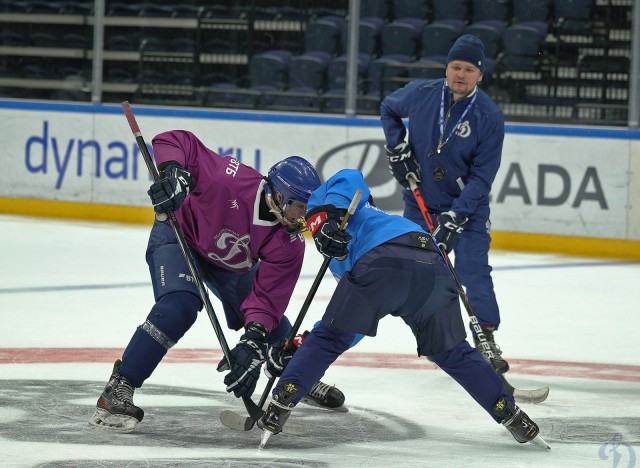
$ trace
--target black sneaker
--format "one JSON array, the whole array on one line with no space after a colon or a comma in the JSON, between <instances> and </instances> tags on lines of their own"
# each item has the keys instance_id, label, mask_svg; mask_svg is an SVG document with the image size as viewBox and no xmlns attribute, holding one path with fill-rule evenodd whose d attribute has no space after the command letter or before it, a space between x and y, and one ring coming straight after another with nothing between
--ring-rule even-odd
<instances>
[{"instance_id":1,"label":"black sneaker","mask_svg":"<svg viewBox=\"0 0 640 468\"><path fill-rule=\"evenodd\" d=\"M277 435L282 429L290 415L291 411L294 406L293 400L299 395L299 387L295 384L288 382L279 385L274 394L273 399L270 403L264 415L257 422L258 427Z\"/></svg>"},{"instance_id":2,"label":"black sneaker","mask_svg":"<svg viewBox=\"0 0 640 468\"><path fill-rule=\"evenodd\" d=\"M503 396L494 406L493 411L495 415L501 418L501 422L511 433L516 440L520 443L524 443L532 441L539 433L539 426L529 418L527 414L516 405Z\"/></svg>"},{"instance_id":3,"label":"black sneaker","mask_svg":"<svg viewBox=\"0 0 640 468\"><path fill-rule=\"evenodd\" d=\"M331 386L320 381L318 381L311 389L300 401L304 403L313 406L344 412L349 411L345 406L344 408L345 397L343 393L334 386Z\"/></svg>"},{"instance_id":4,"label":"black sneaker","mask_svg":"<svg viewBox=\"0 0 640 468\"><path fill-rule=\"evenodd\" d=\"M117 360L114 365L114 369L109 381L97 402L96 411L89 421L89 425L104 427L122 432L131 432L135 427L144 417L144 411L133 404L133 396L135 388L125 377L117 373L116 370L122 361Z\"/></svg>"},{"instance_id":5,"label":"black sneaker","mask_svg":"<svg viewBox=\"0 0 640 468\"><path fill-rule=\"evenodd\" d=\"M502 352L499 346L495 342L494 335L495 327L491 326L481 326L482 331L486 339L487 346L493 355L494 362L495 362L497 371L503 374L509 370L509 365L507 361L502 358ZM485 360L491 364L490 357L486 346L482 344L477 336L473 338L475 346Z\"/></svg>"}]
</instances>

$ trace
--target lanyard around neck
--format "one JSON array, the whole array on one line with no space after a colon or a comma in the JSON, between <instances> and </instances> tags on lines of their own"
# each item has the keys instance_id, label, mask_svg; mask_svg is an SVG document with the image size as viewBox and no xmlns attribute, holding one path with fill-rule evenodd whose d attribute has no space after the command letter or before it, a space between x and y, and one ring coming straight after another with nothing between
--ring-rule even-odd
<instances>
[{"instance_id":1,"label":"lanyard around neck","mask_svg":"<svg viewBox=\"0 0 640 468\"><path fill-rule=\"evenodd\" d=\"M435 153L440 153L443 147L450 139L468 112L470 108L474 103L477 97L478 92L476 91L460 117L456 123L452 128L447 138L443 141L445 126L444 110L445 104L445 97L446 79L444 79L442 88L440 108L439 123L440 135L437 147L428 154L431 155Z\"/></svg>"}]
</instances>

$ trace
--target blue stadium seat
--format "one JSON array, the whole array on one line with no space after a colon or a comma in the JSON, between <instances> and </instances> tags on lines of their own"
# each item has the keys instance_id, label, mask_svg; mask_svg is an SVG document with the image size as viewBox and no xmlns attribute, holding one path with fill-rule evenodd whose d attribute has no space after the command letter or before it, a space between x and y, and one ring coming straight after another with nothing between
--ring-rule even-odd
<instances>
[{"instance_id":1,"label":"blue stadium seat","mask_svg":"<svg viewBox=\"0 0 640 468\"><path fill-rule=\"evenodd\" d=\"M474 23L486 21L498 21L502 23L506 26L510 19L511 15L511 0L473 0L472 5L472 13L471 22Z\"/></svg>"},{"instance_id":2,"label":"blue stadium seat","mask_svg":"<svg viewBox=\"0 0 640 468\"><path fill-rule=\"evenodd\" d=\"M136 43L129 35L119 34L115 34L111 35L107 35L105 38L105 50L124 51L131 51L137 49Z\"/></svg>"},{"instance_id":3,"label":"blue stadium seat","mask_svg":"<svg viewBox=\"0 0 640 468\"><path fill-rule=\"evenodd\" d=\"M29 1L13 0L2 0L0 3L0 11L10 13L26 13L28 7Z\"/></svg>"},{"instance_id":4,"label":"blue stadium seat","mask_svg":"<svg viewBox=\"0 0 640 468\"><path fill-rule=\"evenodd\" d=\"M214 83L209 86L203 97L203 105L214 107L226 107L247 108L252 109L256 108L261 95L261 91L257 90L238 88L236 85L228 83Z\"/></svg>"},{"instance_id":5,"label":"blue stadium seat","mask_svg":"<svg viewBox=\"0 0 640 468\"><path fill-rule=\"evenodd\" d=\"M172 7L168 5L159 5L155 3L151 3L147 2L138 5L139 11L140 16L145 17L163 17L167 18L172 16Z\"/></svg>"},{"instance_id":6,"label":"blue stadium seat","mask_svg":"<svg viewBox=\"0 0 640 468\"><path fill-rule=\"evenodd\" d=\"M333 58L330 62L327 70L328 86L329 90L342 89L344 94L344 89L346 85L346 76L348 64L346 55ZM359 52L358 56L357 73L358 88L363 88L367 76L368 68L371 61L371 55Z\"/></svg>"},{"instance_id":7,"label":"blue stadium seat","mask_svg":"<svg viewBox=\"0 0 640 468\"><path fill-rule=\"evenodd\" d=\"M390 17L390 11L391 5L389 0L367 0L361 1L360 8L360 17L376 17L384 20Z\"/></svg>"},{"instance_id":8,"label":"blue stadium seat","mask_svg":"<svg viewBox=\"0 0 640 468\"><path fill-rule=\"evenodd\" d=\"M184 4L172 4L171 7L171 16L175 18L197 18L200 7L196 5Z\"/></svg>"},{"instance_id":9,"label":"blue stadium seat","mask_svg":"<svg viewBox=\"0 0 640 468\"><path fill-rule=\"evenodd\" d=\"M421 33L425 23L421 19L415 18L403 18L384 25L381 34L381 44L382 56L397 55L404 55L410 58L415 58L419 55Z\"/></svg>"},{"instance_id":10,"label":"blue stadium seat","mask_svg":"<svg viewBox=\"0 0 640 468\"><path fill-rule=\"evenodd\" d=\"M61 2L49 1L43 1L31 0L27 2L27 8L26 12L33 14L57 14L61 13L62 7Z\"/></svg>"},{"instance_id":11,"label":"blue stadium seat","mask_svg":"<svg viewBox=\"0 0 640 468\"><path fill-rule=\"evenodd\" d=\"M270 92L264 93L262 97L263 101L263 107L267 109L276 110L305 112L317 112L321 110L321 102L318 90L307 87L293 87L283 92Z\"/></svg>"},{"instance_id":12,"label":"blue stadium seat","mask_svg":"<svg viewBox=\"0 0 640 468\"><path fill-rule=\"evenodd\" d=\"M170 48L168 43L164 39L158 36L147 34L141 38L140 47L140 51L147 52L164 52L169 51Z\"/></svg>"},{"instance_id":13,"label":"blue stadium seat","mask_svg":"<svg viewBox=\"0 0 640 468\"><path fill-rule=\"evenodd\" d=\"M359 23L359 52L371 55L379 55L380 51L380 37L382 29L385 23L383 19L372 17L362 17ZM343 43L347 46L346 28L343 29Z\"/></svg>"},{"instance_id":14,"label":"blue stadium seat","mask_svg":"<svg viewBox=\"0 0 640 468\"><path fill-rule=\"evenodd\" d=\"M469 5L469 0L433 0L433 10L434 20L454 19L466 22L470 18Z\"/></svg>"},{"instance_id":15,"label":"blue stadium seat","mask_svg":"<svg viewBox=\"0 0 640 468\"><path fill-rule=\"evenodd\" d=\"M327 85L327 69L331 56L325 52L311 52L292 57L289 67L289 88L308 88L317 91L324 91Z\"/></svg>"},{"instance_id":16,"label":"blue stadium seat","mask_svg":"<svg viewBox=\"0 0 640 468\"><path fill-rule=\"evenodd\" d=\"M89 0L83 1L67 1L61 2L61 13L71 15L79 15L88 16L93 14L93 8L94 2Z\"/></svg>"},{"instance_id":17,"label":"blue stadium seat","mask_svg":"<svg viewBox=\"0 0 640 468\"><path fill-rule=\"evenodd\" d=\"M37 47L60 47L60 38L54 34L44 31L33 31L30 36L32 44Z\"/></svg>"},{"instance_id":18,"label":"blue stadium seat","mask_svg":"<svg viewBox=\"0 0 640 468\"><path fill-rule=\"evenodd\" d=\"M428 0L394 0L393 5L394 19L405 18L409 17L425 20L429 17L430 9Z\"/></svg>"},{"instance_id":19,"label":"blue stadium seat","mask_svg":"<svg viewBox=\"0 0 640 468\"><path fill-rule=\"evenodd\" d=\"M341 48L341 37L344 26L344 19L336 16L325 16L311 21L307 24L304 37L305 43L305 52L325 52L331 55L335 55L340 54Z\"/></svg>"},{"instance_id":20,"label":"blue stadium seat","mask_svg":"<svg viewBox=\"0 0 640 468\"><path fill-rule=\"evenodd\" d=\"M194 53L197 47L196 40L190 37L175 37L169 41L170 49L177 52L181 52Z\"/></svg>"},{"instance_id":21,"label":"blue stadium seat","mask_svg":"<svg viewBox=\"0 0 640 468\"><path fill-rule=\"evenodd\" d=\"M516 0L513 4L513 24L529 23L532 22L546 23L550 20L551 4L551 0Z\"/></svg>"},{"instance_id":22,"label":"blue stadium seat","mask_svg":"<svg viewBox=\"0 0 640 468\"><path fill-rule=\"evenodd\" d=\"M320 95L321 104L321 108L324 112L333 113L341 113L345 111L345 89L334 89ZM380 99L379 92L374 92L367 95L360 95L356 96L356 107L359 114L379 115Z\"/></svg>"},{"instance_id":23,"label":"blue stadium seat","mask_svg":"<svg viewBox=\"0 0 640 468\"><path fill-rule=\"evenodd\" d=\"M250 59L249 68L250 81L252 87L259 86L271 86L275 88L274 90L285 90L288 86L288 71L292 56L289 51L281 50L273 50L255 55Z\"/></svg>"},{"instance_id":24,"label":"blue stadium seat","mask_svg":"<svg viewBox=\"0 0 640 468\"><path fill-rule=\"evenodd\" d=\"M28 35L24 33L17 31L6 30L2 30L0 33L0 44L7 46L12 46L21 47L30 46L31 42Z\"/></svg>"},{"instance_id":25,"label":"blue stadium seat","mask_svg":"<svg viewBox=\"0 0 640 468\"><path fill-rule=\"evenodd\" d=\"M505 29L502 42L503 54L501 61L505 69L512 70L518 70L533 71L537 69L540 56L541 48L544 38L536 28L526 24L516 24Z\"/></svg>"},{"instance_id":26,"label":"blue stadium seat","mask_svg":"<svg viewBox=\"0 0 640 468\"><path fill-rule=\"evenodd\" d=\"M446 56L440 59L422 58L415 62L413 62L407 70L407 75L411 80L420 79L436 79L445 77L446 61Z\"/></svg>"},{"instance_id":27,"label":"blue stadium seat","mask_svg":"<svg viewBox=\"0 0 640 468\"><path fill-rule=\"evenodd\" d=\"M120 2L108 2L106 9L106 16L139 16L140 10L137 4L132 4Z\"/></svg>"},{"instance_id":28,"label":"blue stadium seat","mask_svg":"<svg viewBox=\"0 0 640 468\"><path fill-rule=\"evenodd\" d=\"M505 29L497 27L490 23L480 22L482 23L473 23L465 28L464 33L473 35L479 38L484 43L485 58L496 59L502 48L502 37Z\"/></svg>"},{"instance_id":29,"label":"blue stadium seat","mask_svg":"<svg viewBox=\"0 0 640 468\"><path fill-rule=\"evenodd\" d=\"M62 47L68 48L79 49L90 49L92 46L92 40L88 36L81 34L73 32L68 32L63 35L61 42Z\"/></svg>"},{"instance_id":30,"label":"blue stadium seat","mask_svg":"<svg viewBox=\"0 0 640 468\"><path fill-rule=\"evenodd\" d=\"M411 62L410 57L403 55L392 55L388 56L383 56L377 59L371 61L368 70L368 94L378 95L382 94L384 96L404 85L394 80L407 76L407 71L404 65Z\"/></svg>"},{"instance_id":31,"label":"blue stadium seat","mask_svg":"<svg viewBox=\"0 0 640 468\"><path fill-rule=\"evenodd\" d=\"M567 34L590 35L596 0L554 0L554 9L553 22L555 31L559 34Z\"/></svg>"},{"instance_id":32,"label":"blue stadium seat","mask_svg":"<svg viewBox=\"0 0 640 468\"><path fill-rule=\"evenodd\" d=\"M133 83L136 79L136 74L132 70L122 67L112 66L108 66L105 72L105 78L107 82L126 83Z\"/></svg>"},{"instance_id":33,"label":"blue stadium seat","mask_svg":"<svg viewBox=\"0 0 640 468\"><path fill-rule=\"evenodd\" d=\"M421 43L422 47L421 54L422 57L447 56L450 49L457 38L463 33L464 23L459 20L443 20L441 21L435 21L425 26L422 31L421 36Z\"/></svg>"}]
</instances>

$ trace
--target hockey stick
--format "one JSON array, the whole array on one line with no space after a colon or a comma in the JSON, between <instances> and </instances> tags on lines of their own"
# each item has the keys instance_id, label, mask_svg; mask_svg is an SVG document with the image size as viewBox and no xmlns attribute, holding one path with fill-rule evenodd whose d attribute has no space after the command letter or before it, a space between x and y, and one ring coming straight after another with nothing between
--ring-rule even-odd
<instances>
[{"instance_id":1,"label":"hockey stick","mask_svg":"<svg viewBox=\"0 0 640 468\"><path fill-rule=\"evenodd\" d=\"M325 257L295 322L284 344L283 349L295 338L321 282L328 268L329 264L332 259L331 257ZM253 415L247 418L228 410L223 410L220 415L220 419L223 425L235 430L242 430L247 431L253 428L254 424L265 412L261 410L261 414L258 418L254 418ZM346 227L349 219L354 213L363 194L362 189L357 189L344 217L339 228L342 232ZM259 401L258 405L261 409L266 401L275 381L276 377L272 375L267 384Z\"/></svg>"},{"instance_id":2,"label":"hockey stick","mask_svg":"<svg viewBox=\"0 0 640 468\"><path fill-rule=\"evenodd\" d=\"M210 301L208 294L204 286L199 273L196 267L196 263L183 235L174 212L170 212L155 215L158 221L163 222L168 218L193 279L210 320L212 324L225 358L227 362L231 363L229 347ZM149 172L155 181L160 180L160 176L157 168L144 140L130 105L127 101L123 101L121 106L131 129ZM246 408L250 415L256 415L262 411L249 397L243 396L242 398Z\"/></svg>"},{"instance_id":3,"label":"hockey stick","mask_svg":"<svg viewBox=\"0 0 640 468\"><path fill-rule=\"evenodd\" d=\"M520 401L527 403L542 403L547 397L549 392L549 388L545 387L533 390L523 390L517 389L508 383L503 374L498 371L494 356L483 332L479 324L477 317L473 311L470 301L452 264L445 249L439 246L447 265L456 283L457 290L469 317L474 331L485 352L489 355L491 365L502 380L506 390L510 394ZM425 202L417 185L415 177L410 173L407 178L411 190L430 231L433 232L434 226L432 219Z\"/></svg>"}]
</instances>

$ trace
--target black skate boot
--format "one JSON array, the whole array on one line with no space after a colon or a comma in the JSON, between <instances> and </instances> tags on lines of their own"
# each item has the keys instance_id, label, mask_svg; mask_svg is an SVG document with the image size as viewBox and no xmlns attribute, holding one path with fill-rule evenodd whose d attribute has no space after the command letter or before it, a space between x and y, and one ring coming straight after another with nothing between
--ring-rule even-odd
<instances>
[{"instance_id":1,"label":"black skate boot","mask_svg":"<svg viewBox=\"0 0 640 468\"><path fill-rule=\"evenodd\" d=\"M334 386L327 385L319 380L304 397L300 400L301 402L309 405L332 410L342 412L347 412L348 408L344 406L345 397L343 393Z\"/></svg>"},{"instance_id":2,"label":"black skate boot","mask_svg":"<svg viewBox=\"0 0 640 468\"><path fill-rule=\"evenodd\" d=\"M282 431L284 425L289 417L294 406L293 400L299 395L299 387L294 383L286 382L278 386L272 400L269 405L264 415L257 422L258 427L273 434L277 434Z\"/></svg>"},{"instance_id":3,"label":"black skate boot","mask_svg":"<svg viewBox=\"0 0 640 468\"><path fill-rule=\"evenodd\" d=\"M481 326L482 331L486 339L487 345L490 350L493 354L493 358L496 364L496 370L502 374L506 373L509 369L509 364L502 357L502 352L499 346L495 342L494 335L495 327L491 326ZM475 346L485 360L490 363L490 358L486 348L475 335L474 340Z\"/></svg>"},{"instance_id":4,"label":"black skate boot","mask_svg":"<svg viewBox=\"0 0 640 468\"><path fill-rule=\"evenodd\" d=\"M539 426L529 418L527 414L505 397L501 397L494 406L493 413L501 419L501 423L505 426L519 443L525 443L529 442L544 448L551 449L539 435Z\"/></svg>"},{"instance_id":5,"label":"black skate boot","mask_svg":"<svg viewBox=\"0 0 640 468\"><path fill-rule=\"evenodd\" d=\"M97 402L96 411L89 421L89 424L93 426L105 427L120 432L130 432L134 430L136 426L144 417L144 411L133 404L133 394L135 390L134 386L123 376L117 373L116 370L122 362L118 359L114 365L114 369L109 381Z\"/></svg>"}]
</instances>

